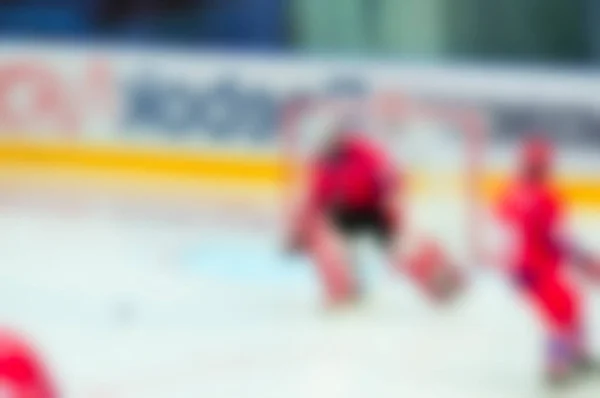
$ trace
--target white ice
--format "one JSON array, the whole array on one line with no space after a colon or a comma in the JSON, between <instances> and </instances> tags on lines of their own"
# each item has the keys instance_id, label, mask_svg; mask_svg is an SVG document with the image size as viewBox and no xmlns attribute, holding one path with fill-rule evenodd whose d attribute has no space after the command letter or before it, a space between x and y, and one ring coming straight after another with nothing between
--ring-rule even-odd
<instances>
[{"instance_id":1,"label":"white ice","mask_svg":"<svg viewBox=\"0 0 600 398\"><path fill-rule=\"evenodd\" d=\"M319 308L318 291L310 267L300 259L290 259L282 253L276 232L267 225L237 226L175 218L118 217L106 211L53 210L11 204L2 207L0 214L0 322L26 332L40 348L52 367L65 397L90 398L218 397L277 398L342 398L365 397L450 398L537 398L549 396L541 382L542 332L507 283L492 272L476 271L472 287L459 303L443 310L433 310L404 280L390 280L376 255L365 255L370 299L361 309L341 314L326 314ZM600 243L600 218L579 217L576 230L593 245ZM564 396L594 398L600 397L600 377L570 389ZM592 295L590 306L594 345L600 333L600 302Z\"/></svg>"}]
</instances>

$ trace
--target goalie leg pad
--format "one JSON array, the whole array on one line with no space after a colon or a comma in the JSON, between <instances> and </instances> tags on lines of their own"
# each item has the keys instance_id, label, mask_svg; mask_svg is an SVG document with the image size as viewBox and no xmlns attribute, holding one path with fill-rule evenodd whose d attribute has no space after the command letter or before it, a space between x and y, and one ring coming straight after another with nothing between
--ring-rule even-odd
<instances>
[{"instance_id":1,"label":"goalie leg pad","mask_svg":"<svg viewBox=\"0 0 600 398\"><path fill-rule=\"evenodd\" d=\"M326 299L328 303L333 305L351 300L353 299L356 292L356 284L351 269L346 258L345 241L325 222L320 222L315 224L309 241L308 250L311 257L315 265L319 276L325 289Z\"/></svg>"},{"instance_id":2,"label":"goalie leg pad","mask_svg":"<svg viewBox=\"0 0 600 398\"><path fill-rule=\"evenodd\" d=\"M438 302L447 301L458 295L464 285L465 279L460 269L450 262L444 252L439 245L432 241L426 241L418 247L416 251L408 257L406 265L409 275L429 297Z\"/></svg>"}]
</instances>

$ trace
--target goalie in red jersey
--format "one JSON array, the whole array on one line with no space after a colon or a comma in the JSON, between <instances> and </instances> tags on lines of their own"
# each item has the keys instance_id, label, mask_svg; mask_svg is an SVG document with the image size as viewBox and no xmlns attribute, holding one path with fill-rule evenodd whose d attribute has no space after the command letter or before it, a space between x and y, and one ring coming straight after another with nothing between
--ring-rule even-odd
<instances>
[{"instance_id":1,"label":"goalie in red jersey","mask_svg":"<svg viewBox=\"0 0 600 398\"><path fill-rule=\"evenodd\" d=\"M361 286L352 270L350 243L358 234L369 233L376 237L394 270L407 274L433 299L442 300L449 298L459 290L461 278L456 268L450 266L441 249L434 242L423 242L416 248L408 250L402 245L404 228L399 196L401 192L399 172L386 153L360 131L341 125L334 125L309 162L307 183L304 189L305 200L295 209L289 243L292 249L301 250L309 256L315 265L324 287L328 304L335 306L352 302L361 296Z\"/></svg>"},{"instance_id":2,"label":"goalie in red jersey","mask_svg":"<svg viewBox=\"0 0 600 398\"><path fill-rule=\"evenodd\" d=\"M524 143L516 176L500 199L498 211L500 220L511 237L508 262L510 275L514 278L520 290L536 308L547 334L547 369L549 380L553 382L565 381L580 370L589 369L591 364L589 349L586 343L581 299L578 288L571 278L571 270L583 270L588 276L596 279L600 276L595 260L576 246L565 233L564 214L565 201L553 187L553 176L554 156L552 147L545 139L533 138Z\"/></svg>"}]
</instances>

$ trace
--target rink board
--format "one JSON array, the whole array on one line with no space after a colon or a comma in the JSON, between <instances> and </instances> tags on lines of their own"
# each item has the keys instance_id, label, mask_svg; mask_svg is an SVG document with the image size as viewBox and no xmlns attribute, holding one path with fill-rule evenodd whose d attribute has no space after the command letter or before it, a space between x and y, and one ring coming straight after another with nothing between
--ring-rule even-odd
<instances>
[{"instance_id":1,"label":"rink board","mask_svg":"<svg viewBox=\"0 0 600 398\"><path fill-rule=\"evenodd\" d=\"M595 73L546 69L518 69L472 65L430 65L396 61L392 62L257 54L171 51L163 49L21 43L8 41L0 46L1 75L7 82L0 94L5 99L0 105L0 164L8 171L16 164L90 172L99 172L135 181L142 175L169 180L208 179L249 185L252 191L258 186L280 187L286 180L283 159L282 117L297 104L320 98L355 96L367 101L385 93L422 105L454 110L483 122L492 149L514 146L526 131L548 130L560 149L569 147L571 158L560 181L560 187L573 202L590 206L600 204L600 162L597 155L600 144L598 108L600 101L600 76ZM501 174L491 173L484 178L486 193L496 192L503 179ZM432 149L427 160L442 157ZM464 128L451 123L443 128Z\"/></svg>"}]
</instances>

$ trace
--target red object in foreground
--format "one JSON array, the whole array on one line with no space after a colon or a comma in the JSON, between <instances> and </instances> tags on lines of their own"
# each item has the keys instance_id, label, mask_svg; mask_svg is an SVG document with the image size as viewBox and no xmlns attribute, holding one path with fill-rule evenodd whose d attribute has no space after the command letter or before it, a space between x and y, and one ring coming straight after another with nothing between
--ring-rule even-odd
<instances>
[{"instance_id":1,"label":"red object in foreground","mask_svg":"<svg viewBox=\"0 0 600 398\"><path fill-rule=\"evenodd\" d=\"M5 330L0 330L0 396L11 398L56 398L58 396L50 379L47 370L35 351L24 339L13 332Z\"/></svg>"}]
</instances>

